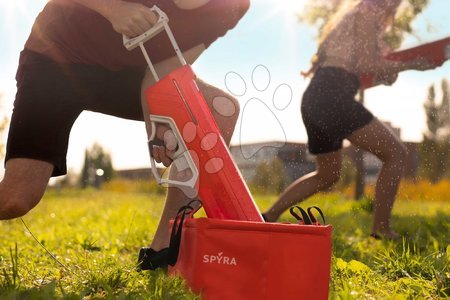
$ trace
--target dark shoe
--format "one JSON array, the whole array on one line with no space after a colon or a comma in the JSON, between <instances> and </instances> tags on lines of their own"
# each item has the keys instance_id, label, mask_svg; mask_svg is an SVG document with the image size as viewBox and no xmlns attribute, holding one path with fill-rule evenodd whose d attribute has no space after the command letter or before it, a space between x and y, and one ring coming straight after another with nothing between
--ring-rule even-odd
<instances>
[{"instance_id":1,"label":"dark shoe","mask_svg":"<svg viewBox=\"0 0 450 300\"><path fill-rule=\"evenodd\" d=\"M160 251L156 251L148 247L144 247L140 249L138 260L138 270L155 270L159 268L167 269L168 265L167 259L168 257L168 248L161 249Z\"/></svg>"}]
</instances>

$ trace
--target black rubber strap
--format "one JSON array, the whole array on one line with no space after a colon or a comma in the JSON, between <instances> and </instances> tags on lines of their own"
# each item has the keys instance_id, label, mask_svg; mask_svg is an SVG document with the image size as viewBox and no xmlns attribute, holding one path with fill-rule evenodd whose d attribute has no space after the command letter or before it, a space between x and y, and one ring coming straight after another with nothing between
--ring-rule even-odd
<instances>
[{"instance_id":1,"label":"black rubber strap","mask_svg":"<svg viewBox=\"0 0 450 300\"><path fill-rule=\"evenodd\" d=\"M303 222L306 225L311 225L312 223L310 218L307 212L299 206L294 206L290 208L290 211L291 215L299 221ZM300 214L301 212L301 218L295 211L295 209L299 210Z\"/></svg>"},{"instance_id":2,"label":"black rubber strap","mask_svg":"<svg viewBox=\"0 0 450 300\"><path fill-rule=\"evenodd\" d=\"M173 223L170 239L169 245L168 256L167 261L170 266L174 266L177 263L181 242L183 224L186 216L191 217L192 215L197 209L193 208L192 205L193 203L198 202L201 204L201 200L192 200L186 205L181 207L178 211Z\"/></svg>"},{"instance_id":3,"label":"black rubber strap","mask_svg":"<svg viewBox=\"0 0 450 300\"><path fill-rule=\"evenodd\" d=\"M186 215L186 211L192 208L187 206L183 206L178 211L173 223L170 239L169 245L168 260L168 264L173 267L176 263L178 258L180 245L181 241L182 229L183 223Z\"/></svg>"},{"instance_id":4,"label":"black rubber strap","mask_svg":"<svg viewBox=\"0 0 450 300\"><path fill-rule=\"evenodd\" d=\"M309 216L312 223L316 225L320 225L320 224L317 219L312 212L312 209L315 209L320 215L322 219L323 223L324 226L326 223L324 215L320 208L316 206L312 206L307 209L307 212Z\"/></svg>"},{"instance_id":5,"label":"black rubber strap","mask_svg":"<svg viewBox=\"0 0 450 300\"><path fill-rule=\"evenodd\" d=\"M197 211L203 206L201 200L197 199L193 199L195 200L191 200L187 205L188 206L194 211L191 213L195 213ZM199 204L198 208L196 208L192 205L195 203L198 203Z\"/></svg>"}]
</instances>

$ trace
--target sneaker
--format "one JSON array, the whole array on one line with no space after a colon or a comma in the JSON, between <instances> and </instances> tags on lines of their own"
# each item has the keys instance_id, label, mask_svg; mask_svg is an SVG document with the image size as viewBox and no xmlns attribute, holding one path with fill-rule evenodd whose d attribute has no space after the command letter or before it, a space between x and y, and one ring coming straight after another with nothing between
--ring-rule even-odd
<instances>
[{"instance_id":1,"label":"sneaker","mask_svg":"<svg viewBox=\"0 0 450 300\"><path fill-rule=\"evenodd\" d=\"M155 270L159 268L167 269L168 265L167 259L168 257L168 248L164 248L158 251L152 249L147 247L140 248L138 259L138 266L137 266L139 270Z\"/></svg>"}]
</instances>

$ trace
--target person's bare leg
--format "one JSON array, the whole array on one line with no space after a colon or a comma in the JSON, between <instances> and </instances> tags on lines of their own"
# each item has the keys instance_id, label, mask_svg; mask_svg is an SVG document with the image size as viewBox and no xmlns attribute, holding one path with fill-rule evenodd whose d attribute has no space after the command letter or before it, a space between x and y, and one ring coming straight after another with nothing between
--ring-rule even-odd
<instances>
[{"instance_id":1,"label":"person's bare leg","mask_svg":"<svg viewBox=\"0 0 450 300\"><path fill-rule=\"evenodd\" d=\"M47 162L37 160L21 158L16 158L7 160L4 177L0 184L0 220L13 219L24 215L39 203L44 193L53 170L53 165Z\"/></svg>"},{"instance_id":2,"label":"person's bare leg","mask_svg":"<svg viewBox=\"0 0 450 300\"><path fill-rule=\"evenodd\" d=\"M335 184L340 178L341 164L341 155L340 151L329 153L316 156L316 162L317 170L300 178L287 187L273 206L264 213L266 220L270 222L275 222L281 215L285 211L290 207L302 201L318 192L329 188Z\"/></svg>"},{"instance_id":3,"label":"person's bare leg","mask_svg":"<svg viewBox=\"0 0 450 300\"><path fill-rule=\"evenodd\" d=\"M383 163L382 167L377 180L375 192L374 214L373 233L379 233L388 238L394 238L398 235L390 228L390 221L391 213L400 181L402 176L406 153L406 149L402 142L384 125L379 121L374 119L371 123L353 133L348 139L352 144L356 146L372 153L378 157Z\"/></svg>"}]
</instances>

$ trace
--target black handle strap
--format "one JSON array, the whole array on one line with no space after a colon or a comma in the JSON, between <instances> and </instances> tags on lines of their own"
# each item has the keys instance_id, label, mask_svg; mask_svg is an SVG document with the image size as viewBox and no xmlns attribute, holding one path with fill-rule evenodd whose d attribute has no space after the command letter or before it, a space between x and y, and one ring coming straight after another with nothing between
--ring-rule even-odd
<instances>
[{"instance_id":1,"label":"black handle strap","mask_svg":"<svg viewBox=\"0 0 450 300\"><path fill-rule=\"evenodd\" d=\"M306 212L302 207L298 206L294 206L289 209L292 216L300 222L301 222L305 225L320 225L320 223L317 219L313 213L313 210L316 210L319 214L320 215L323 222L322 224L325 225L326 223L324 215L322 211L319 207L315 206L308 207ZM297 209L300 213L300 216L296 211Z\"/></svg>"},{"instance_id":2,"label":"black handle strap","mask_svg":"<svg viewBox=\"0 0 450 300\"><path fill-rule=\"evenodd\" d=\"M195 211L199 210L193 207L192 203L198 202L201 204L201 200L192 200L186 205L181 207L178 211L174 220L171 233L169 245L168 256L167 261L170 266L174 266L177 262L180 248L182 234L183 224L186 216L191 217Z\"/></svg>"},{"instance_id":3,"label":"black handle strap","mask_svg":"<svg viewBox=\"0 0 450 300\"><path fill-rule=\"evenodd\" d=\"M292 207L291 207L289 211L290 211L291 215L299 221L306 225L311 225L312 223L310 218L308 214L304 209L299 206L294 206ZM295 212L295 208L296 209L300 212L301 216L301 217Z\"/></svg>"},{"instance_id":4,"label":"black handle strap","mask_svg":"<svg viewBox=\"0 0 450 300\"><path fill-rule=\"evenodd\" d=\"M307 209L307 212L309 216L312 223L316 225L320 225L320 224L317 219L312 212L313 209L315 209L320 215L322 219L323 223L324 226L326 223L324 215L320 208L316 206L312 206Z\"/></svg>"}]
</instances>

